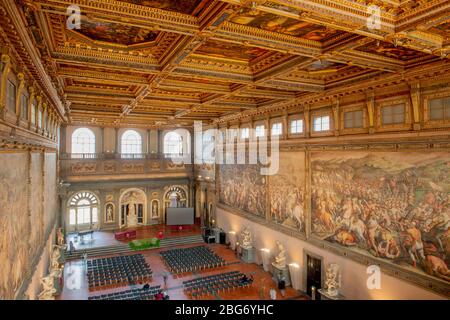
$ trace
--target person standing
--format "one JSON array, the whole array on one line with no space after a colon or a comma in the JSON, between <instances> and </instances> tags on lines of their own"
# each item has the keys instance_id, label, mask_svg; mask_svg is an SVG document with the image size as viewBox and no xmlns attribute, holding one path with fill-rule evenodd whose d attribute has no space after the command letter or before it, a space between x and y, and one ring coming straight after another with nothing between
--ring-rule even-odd
<instances>
[{"instance_id":1,"label":"person standing","mask_svg":"<svg viewBox=\"0 0 450 320\"><path fill-rule=\"evenodd\" d=\"M163 272L163 275L164 287L167 288L168 275L167 272Z\"/></svg>"},{"instance_id":2,"label":"person standing","mask_svg":"<svg viewBox=\"0 0 450 320\"><path fill-rule=\"evenodd\" d=\"M282 296L284 298L286 294L286 283L284 275L280 275L279 278L278 285L278 289L279 289Z\"/></svg>"},{"instance_id":3,"label":"person standing","mask_svg":"<svg viewBox=\"0 0 450 320\"><path fill-rule=\"evenodd\" d=\"M277 298L277 293L275 289L273 288L271 288L270 291L270 296L272 300L276 300Z\"/></svg>"}]
</instances>

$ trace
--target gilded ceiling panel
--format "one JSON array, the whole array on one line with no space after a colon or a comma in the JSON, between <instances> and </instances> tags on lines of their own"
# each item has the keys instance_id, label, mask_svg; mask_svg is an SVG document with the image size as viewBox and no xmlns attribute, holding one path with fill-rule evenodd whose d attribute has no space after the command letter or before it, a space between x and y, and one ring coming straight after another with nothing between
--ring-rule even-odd
<instances>
[{"instance_id":1,"label":"gilded ceiling panel","mask_svg":"<svg viewBox=\"0 0 450 320\"><path fill-rule=\"evenodd\" d=\"M415 50L399 46L395 46L393 43L374 41L370 43L357 48L358 51L374 54L384 57L391 58L403 61L408 61L416 58L420 58L426 56L426 54Z\"/></svg>"},{"instance_id":2,"label":"gilded ceiling panel","mask_svg":"<svg viewBox=\"0 0 450 320\"><path fill-rule=\"evenodd\" d=\"M195 10L203 0L120 0L120 1L149 7L166 10L173 11L186 14L193 14Z\"/></svg>"},{"instance_id":3,"label":"gilded ceiling panel","mask_svg":"<svg viewBox=\"0 0 450 320\"><path fill-rule=\"evenodd\" d=\"M85 20L81 24L81 28L77 31L92 40L118 44L127 46L155 41L158 35L158 32L142 28L115 23L106 22L90 21Z\"/></svg>"},{"instance_id":4,"label":"gilded ceiling panel","mask_svg":"<svg viewBox=\"0 0 450 320\"><path fill-rule=\"evenodd\" d=\"M213 40L209 40L196 51L196 54L204 55L214 57L227 59L234 60L251 61L269 52L268 50L260 48L243 46L235 44Z\"/></svg>"},{"instance_id":5,"label":"gilded ceiling panel","mask_svg":"<svg viewBox=\"0 0 450 320\"><path fill-rule=\"evenodd\" d=\"M309 40L324 42L335 36L343 34L343 32L323 26L318 25L271 13L247 10L246 10L231 19L231 22L239 24L279 33L298 37Z\"/></svg>"}]
</instances>

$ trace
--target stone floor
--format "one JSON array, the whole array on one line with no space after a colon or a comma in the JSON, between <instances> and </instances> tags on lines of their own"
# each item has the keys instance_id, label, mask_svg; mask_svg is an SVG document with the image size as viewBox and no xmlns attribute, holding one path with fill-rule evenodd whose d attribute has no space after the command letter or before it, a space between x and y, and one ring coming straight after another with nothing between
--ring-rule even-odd
<instances>
[{"instance_id":1,"label":"stone floor","mask_svg":"<svg viewBox=\"0 0 450 320\"><path fill-rule=\"evenodd\" d=\"M203 297L202 300L237 300L241 299L258 300L263 300L270 299L269 290L276 287L276 283L273 281L270 273L266 272L259 265L245 263L237 259L234 252L225 246L218 244L211 244L210 247L227 262L226 266L198 272L179 275L170 274L168 278L167 287L164 287L163 273L168 271L161 258L159 252L168 248L160 249L141 251L153 271L153 280L148 283L152 286L160 284L168 294L171 300L186 300L190 298L184 293L182 286L183 281L199 277L231 271L238 270L241 272L254 277L254 283L250 288L237 290L212 296ZM131 286L125 286L113 288L102 288L101 290L89 291L88 289L85 269L81 260L77 260L66 263L65 268L65 284L62 293L58 298L62 300L85 300L90 296L126 290L132 288L141 288L142 284ZM291 299L306 300L308 297L288 286L286 292L286 296L283 298L277 288L277 299ZM185 246L177 246L177 248L196 246L194 245L187 245Z\"/></svg>"}]
</instances>

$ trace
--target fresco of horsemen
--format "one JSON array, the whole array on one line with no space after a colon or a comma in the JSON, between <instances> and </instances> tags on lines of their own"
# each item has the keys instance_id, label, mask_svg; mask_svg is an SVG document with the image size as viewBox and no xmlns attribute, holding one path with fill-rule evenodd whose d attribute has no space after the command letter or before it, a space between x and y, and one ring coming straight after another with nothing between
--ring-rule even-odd
<instances>
[{"instance_id":1,"label":"fresco of horsemen","mask_svg":"<svg viewBox=\"0 0 450 320\"><path fill-rule=\"evenodd\" d=\"M333 156L313 156L312 169L312 233L321 238L376 257L387 259L402 266L411 267L446 281L450 281L450 271L448 267L450 259L450 153L419 154L415 153L383 153L356 153L348 154L338 153Z\"/></svg>"}]
</instances>

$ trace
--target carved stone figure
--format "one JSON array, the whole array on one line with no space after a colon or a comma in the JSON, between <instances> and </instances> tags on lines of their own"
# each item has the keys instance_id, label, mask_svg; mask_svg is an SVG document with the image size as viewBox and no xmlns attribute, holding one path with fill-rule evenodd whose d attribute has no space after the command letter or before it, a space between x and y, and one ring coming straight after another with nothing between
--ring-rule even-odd
<instances>
[{"instance_id":1,"label":"carved stone figure","mask_svg":"<svg viewBox=\"0 0 450 320\"><path fill-rule=\"evenodd\" d=\"M58 228L57 231L57 244L61 246L65 244L65 238L64 233L62 229L63 228Z\"/></svg>"},{"instance_id":2,"label":"carved stone figure","mask_svg":"<svg viewBox=\"0 0 450 320\"><path fill-rule=\"evenodd\" d=\"M249 249L253 247L253 243L251 231L250 231L249 227L244 227L244 228L241 233L241 247L245 249Z\"/></svg>"},{"instance_id":3,"label":"carved stone figure","mask_svg":"<svg viewBox=\"0 0 450 320\"><path fill-rule=\"evenodd\" d=\"M285 269L286 267L286 251L283 245L280 241L277 241L277 245L279 252L277 256L275 257L275 261L271 264L274 264L272 265L280 269Z\"/></svg>"},{"instance_id":4,"label":"carved stone figure","mask_svg":"<svg viewBox=\"0 0 450 320\"><path fill-rule=\"evenodd\" d=\"M114 221L113 212L113 206L110 204L107 205L106 214L106 222L110 222Z\"/></svg>"},{"instance_id":5,"label":"carved stone figure","mask_svg":"<svg viewBox=\"0 0 450 320\"><path fill-rule=\"evenodd\" d=\"M155 218L159 217L159 212L158 203L157 201L153 201L152 204L152 217Z\"/></svg>"},{"instance_id":6,"label":"carved stone figure","mask_svg":"<svg viewBox=\"0 0 450 320\"><path fill-rule=\"evenodd\" d=\"M336 296L338 295L338 291L340 287L340 271L339 273L340 268L339 265L335 264L329 264L326 270L326 274L325 287L327 289L327 293L331 296Z\"/></svg>"},{"instance_id":7,"label":"carved stone figure","mask_svg":"<svg viewBox=\"0 0 450 320\"><path fill-rule=\"evenodd\" d=\"M38 299L41 300L55 300L55 295L57 291L54 285L54 276L51 274L41 279L40 282L43 288L41 293L38 295Z\"/></svg>"},{"instance_id":8,"label":"carved stone figure","mask_svg":"<svg viewBox=\"0 0 450 320\"><path fill-rule=\"evenodd\" d=\"M128 206L128 210L127 225L128 227L132 227L137 225L137 216L134 202L131 202Z\"/></svg>"}]
</instances>

